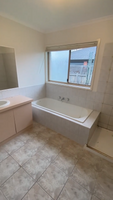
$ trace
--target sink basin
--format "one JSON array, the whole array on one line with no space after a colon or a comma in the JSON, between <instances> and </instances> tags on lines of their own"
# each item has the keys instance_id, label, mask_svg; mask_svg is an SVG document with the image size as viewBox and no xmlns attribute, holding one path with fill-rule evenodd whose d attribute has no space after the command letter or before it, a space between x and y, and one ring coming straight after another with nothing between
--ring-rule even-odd
<instances>
[{"instance_id":1,"label":"sink basin","mask_svg":"<svg viewBox=\"0 0 113 200\"><path fill-rule=\"evenodd\" d=\"M10 102L9 100L0 100L0 108L7 106L11 103Z\"/></svg>"}]
</instances>

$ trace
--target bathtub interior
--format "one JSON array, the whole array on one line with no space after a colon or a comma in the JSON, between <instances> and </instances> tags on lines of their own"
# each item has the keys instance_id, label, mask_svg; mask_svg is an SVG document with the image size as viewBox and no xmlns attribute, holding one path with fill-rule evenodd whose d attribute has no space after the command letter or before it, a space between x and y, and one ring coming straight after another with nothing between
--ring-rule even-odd
<instances>
[{"instance_id":1,"label":"bathtub interior","mask_svg":"<svg viewBox=\"0 0 113 200\"><path fill-rule=\"evenodd\" d=\"M33 102L32 104L33 106L37 106L41 109L45 109L46 111L55 113L63 116L70 119L78 121L83 123L88 117L92 112L92 110L83 108L81 107L66 103L60 101L47 98L43 98L45 99L41 99Z\"/></svg>"}]
</instances>

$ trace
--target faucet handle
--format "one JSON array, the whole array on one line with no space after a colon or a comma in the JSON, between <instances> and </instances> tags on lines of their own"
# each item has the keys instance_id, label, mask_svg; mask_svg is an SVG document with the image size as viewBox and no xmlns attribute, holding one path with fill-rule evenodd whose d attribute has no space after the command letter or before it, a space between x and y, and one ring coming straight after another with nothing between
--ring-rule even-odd
<instances>
[{"instance_id":1,"label":"faucet handle","mask_svg":"<svg viewBox=\"0 0 113 200\"><path fill-rule=\"evenodd\" d=\"M61 100L61 96L59 96L59 100Z\"/></svg>"},{"instance_id":2,"label":"faucet handle","mask_svg":"<svg viewBox=\"0 0 113 200\"><path fill-rule=\"evenodd\" d=\"M67 98L67 102L68 101L71 99Z\"/></svg>"}]
</instances>

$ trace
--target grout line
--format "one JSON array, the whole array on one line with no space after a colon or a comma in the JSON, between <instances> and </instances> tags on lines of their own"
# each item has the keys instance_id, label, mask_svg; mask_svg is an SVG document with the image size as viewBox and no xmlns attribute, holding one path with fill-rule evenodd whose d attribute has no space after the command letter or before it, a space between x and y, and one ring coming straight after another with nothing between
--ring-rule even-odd
<instances>
[{"instance_id":1,"label":"grout line","mask_svg":"<svg viewBox=\"0 0 113 200\"><path fill-rule=\"evenodd\" d=\"M8 153L8 156L2 160L1 159L0 164L7 159L10 155ZM7 152L6 151L6 153L7 153Z\"/></svg>"},{"instance_id":2,"label":"grout line","mask_svg":"<svg viewBox=\"0 0 113 200\"><path fill-rule=\"evenodd\" d=\"M35 184L38 180L39 178L40 180L40 177L44 174L47 169L51 164L51 161L48 166L38 178L38 179L37 180L32 177L33 176L28 173L30 172L27 172L25 168L22 166L22 167L26 172L35 182ZM31 157L31 159L32 159L32 158ZM49 160L48 159L48 161L49 161Z\"/></svg>"},{"instance_id":3,"label":"grout line","mask_svg":"<svg viewBox=\"0 0 113 200\"><path fill-rule=\"evenodd\" d=\"M39 183L38 181L37 184L41 187L42 191L43 189L45 193L47 193L52 199L53 200L54 200L53 196L52 198L51 195L46 192L48 191L45 191L45 190Z\"/></svg>"},{"instance_id":4,"label":"grout line","mask_svg":"<svg viewBox=\"0 0 113 200\"><path fill-rule=\"evenodd\" d=\"M19 167L19 169L12 174L5 182L0 185L0 188L10 179L13 175L21 169L21 167ZM1 191L2 191L2 190L1 189Z\"/></svg>"},{"instance_id":5,"label":"grout line","mask_svg":"<svg viewBox=\"0 0 113 200\"><path fill-rule=\"evenodd\" d=\"M45 191L45 189L41 186L39 182L38 183L39 180L47 170L52 164L51 162L48 167L46 169L37 180L36 183L39 184L40 187L53 199L53 196L52 198L50 194L47 193L49 192Z\"/></svg>"},{"instance_id":6,"label":"grout line","mask_svg":"<svg viewBox=\"0 0 113 200\"><path fill-rule=\"evenodd\" d=\"M26 162L21 165L13 156L13 154L10 155L19 165L21 167L26 163L34 156L38 153L39 149L38 148L35 154L34 154L29 158L28 159ZM43 148L45 145L44 143ZM19 150L18 148L17 152ZM30 141L31 141L31 140L30 139ZM20 149L21 149L21 148L20 147Z\"/></svg>"},{"instance_id":7,"label":"grout line","mask_svg":"<svg viewBox=\"0 0 113 200\"><path fill-rule=\"evenodd\" d=\"M51 160L49 165L48 166L40 176L36 181L35 181L31 175L23 168L23 167L22 165L22 169L24 169L28 175L30 175L30 176L35 182L31 188L30 189L37 183L49 196L53 199L50 195L50 194L47 193L47 191L45 191L45 189L41 186L39 182L38 183L39 180L47 170L50 166L51 164L52 166L52 160ZM26 195L29 191L25 194ZM24 198L23 196L22 200ZM54 158L55 159L57 156ZM49 159L48 158L48 160L49 160Z\"/></svg>"},{"instance_id":8,"label":"grout line","mask_svg":"<svg viewBox=\"0 0 113 200\"><path fill-rule=\"evenodd\" d=\"M0 188L0 190L3 196L6 200L8 200L4 194Z\"/></svg>"},{"instance_id":9,"label":"grout line","mask_svg":"<svg viewBox=\"0 0 113 200\"><path fill-rule=\"evenodd\" d=\"M37 152L34 154L29 158L28 159L28 160L24 162L26 163L21 164L11 155L11 156L19 165L21 167L30 160L33 156L35 156ZM37 151L38 151L38 150L37 149Z\"/></svg>"},{"instance_id":10,"label":"grout line","mask_svg":"<svg viewBox=\"0 0 113 200\"><path fill-rule=\"evenodd\" d=\"M36 181L35 180L23 167L23 165L27 162L31 159L32 159L33 156L36 156L34 155L38 154L40 155L38 151L37 149L37 151L32 157L31 155L31 158L30 158L22 165L21 165L15 160L16 159L12 157L13 156L8 153L9 156L13 158L15 161L16 162L19 164L19 169L11 175L2 185L4 185L5 182L9 180L8 179L9 179L17 172L21 169L22 169L34 180L34 184L33 184L28 191L22 198L22 200L25 196L36 183L51 197L53 199L45 190L40 184L38 181L39 181L39 180L51 165L54 165L56 168L64 172L65 176L66 175L64 171L58 167L56 166L55 166L54 162L55 162L55 158L56 160L57 158L62 150L63 150L63 144L60 150L59 148L59 151L57 155L55 157L53 162L51 159L49 166L48 164L48 166ZM70 178L71 178L73 172L76 166L76 165L81 158L82 160L83 155L80 159L75 158L77 159L77 161L74 168L73 169L71 173L67 179L67 180L64 185L60 193L57 198L58 199L64 188L66 184L69 179ZM22 146L17 150L17 151L23 147L27 142ZM44 147L47 143L47 142L43 145L43 149ZM48 157L47 159L49 160ZM80 185L79 182L78 184ZM81 187L83 187L82 185Z\"/></svg>"},{"instance_id":11,"label":"grout line","mask_svg":"<svg viewBox=\"0 0 113 200\"><path fill-rule=\"evenodd\" d=\"M24 169L26 173L32 178L35 182L33 185L28 191L24 196L22 199L26 196L25 195L27 195L27 194L32 187L37 183L49 196L53 199L45 190L39 183L38 180L39 182L39 180L43 175L49 167L51 165L51 161L50 164L48 166L40 176L36 181L27 171L26 171L27 170L22 167L23 171Z\"/></svg>"},{"instance_id":12,"label":"grout line","mask_svg":"<svg viewBox=\"0 0 113 200\"><path fill-rule=\"evenodd\" d=\"M39 182L38 183L39 180L47 170L50 166L51 165L53 165L58 169L61 171L67 176L67 174L62 170L53 164L51 160L51 162L49 166L48 166L45 171L41 174L40 178L38 178L37 182L44 191L53 199L50 194L47 193L47 191L45 191L45 189L41 186ZM61 191L56 200L58 199L64 187L63 187ZM67 180L65 184L66 184L68 180L70 177L72 175L70 175ZM73 171L75 167L74 167L71 173L72 174ZM59 155L60 154L58 154L55 158ZM76 162L76 164L77 164L77 163Z\"/></svg>"},{"instance_id":13,"label":"grout line","mask_svg":"<svg viewBox=\"0 0 113 200\"><path fill-rule=\"evenodd\" d=\"M73 175L73 172L76 168L77 163L81 160L83 159L83 155L80 159L78 159L71 173L68 178L68 179L65 184L62 190L63 190L65 186L69 179L70 178L74 179L74 181L78 183L81 187L88 191L89 195L90 193L92 198L92 194L93 196L95 193L95 189L94 188L94 192L92 193L83 186L77 181L75 179ZM61 191L57 199L56 200L58 199L62 191ZM97 179L96 177L95 181ZM93 166L93 165L92 164L92 166ZM57 166L57 168L58 168L58 167ZM96 170L95 169L95 171L96 171Z\"/></svg>"},{"instance_id":14,"label":"grout line","mask_svg":"<svg viewBox=\"0 0 113 200\"><path fill-rule=\"evenodd\" d=\"M34 183L28 190L22 198L21 200L24 198L33 187L36 183L35 181ZM26 171L25 172L29 175ZM22 169L24 170L23 167ZM33 179L31 176L30 177Z\"/></svg>"},{"instance_id":15,"label":"grout line","mask_svg":"<svg viewBox=\"0 0 113 200\"><path fill-rule=\"evenodd\" d=\"M23 147L25 144L22 145L21 147L19 147L18 149L14 150L10 153L5 149L6 153L8 153L11 156L14 153ZM16 139L16 137L14 139ZM11 142L11 140L9 142ZM8 144L8 143L5 143ZM21 142L21 140L20 141ZM23 142L24 143L24 142ZM5 148L5 147L4 148Z\"/></svg>"},{"instance_id":16,"label":"grout line","mask_svg":"<svg viewBox=\"0 0 113 200\"><path fill-rule=\"evenodd\" d=\"M58 196L56 200L58 200L58 199L60 196L67 183L70 177L68 177L67 180L64 185Z\"/></svg>"}]
</instances>

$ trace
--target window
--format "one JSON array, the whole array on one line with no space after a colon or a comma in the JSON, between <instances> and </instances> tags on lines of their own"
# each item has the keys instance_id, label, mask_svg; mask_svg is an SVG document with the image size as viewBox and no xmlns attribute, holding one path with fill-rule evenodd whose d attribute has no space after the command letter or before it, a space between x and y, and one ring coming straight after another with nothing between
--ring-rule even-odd
<instances>
[{"instance_id":1,"label":"window","mask_svg":"<svg viewBox=\"0 0 113 200\"><path fill-rule=\"evenodd\" d=\"M49 59L49 64L50 62L49 68L49 72L50 72L49 76L51 81L66 82L67 82L68 73L68 69L69 55L69 51L53 51L55 52L50 52Z\"/></svg>"},{"instance_id":2,"label":"window","mask_svg":"<svg viewBox=\"0 0 113 200\"><path fill-rule=\"evenodd\" d=\"M48 54L48 59L49 77L49 81L65 83L70 84L75 84L79 86L91 86L94 69L96 56L97 46L98 42L96 41L97 42L79 44L63 46L55 47L49 47L47 48Z\"/></svg>"}]
</instances>

